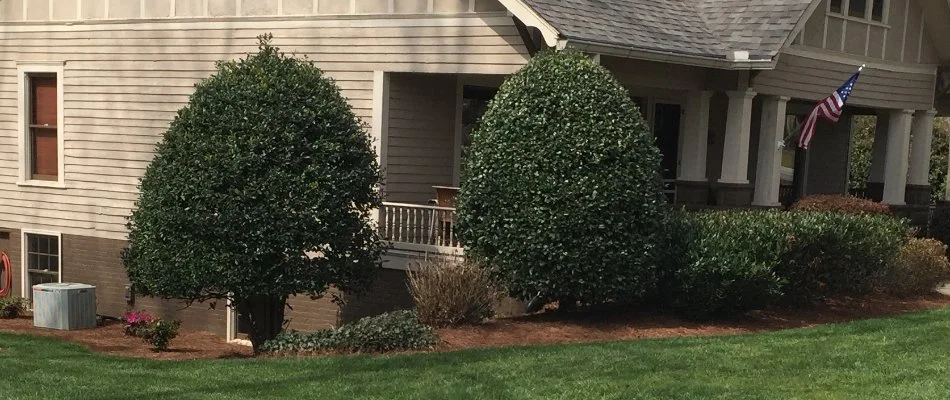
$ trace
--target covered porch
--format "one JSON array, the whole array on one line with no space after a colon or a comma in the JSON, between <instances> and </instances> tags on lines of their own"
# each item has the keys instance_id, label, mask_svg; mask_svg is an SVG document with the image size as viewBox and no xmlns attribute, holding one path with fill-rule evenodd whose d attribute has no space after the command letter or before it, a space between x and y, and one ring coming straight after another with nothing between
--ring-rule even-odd
<instances>
[{"instance_id":1,"label":"covered porch","mask_svg":"<svg viewBox=\"0 0 950 400\"><path fill-rule=\"evenodd\" d=\"M858 91L877 85L876 91L885 91L903 76L869 73L862 83L838 124L820 123L809 151L798 149L796 140L786 140L805 119L818 99L829 94L848 77L847 70L834 74L808 91L787 90L771 84L773 71L755 75L747 71L727 71L602 56L597 58L626 87L650 127L662 154L662 177L669 202L691 208L782 207L807 194L847 194L854 115L878 115L870 182L864 196L902 209L921 210L930 205L929 168L933 126L937 113L933 108L933 81L909 81L922 86L885 101L861 96ZM503 75L432 74L376 72L374 90L374 116L373 133L385 175L383 188L384 204L379 213L379 229L384 238L393 242L393 251L417 254L461 254L461 250L454 224L454 200L464 162L463 152L477 121L503 81ZM915 93L930 92L929 100Z\"/></svg>"}]
</instances>

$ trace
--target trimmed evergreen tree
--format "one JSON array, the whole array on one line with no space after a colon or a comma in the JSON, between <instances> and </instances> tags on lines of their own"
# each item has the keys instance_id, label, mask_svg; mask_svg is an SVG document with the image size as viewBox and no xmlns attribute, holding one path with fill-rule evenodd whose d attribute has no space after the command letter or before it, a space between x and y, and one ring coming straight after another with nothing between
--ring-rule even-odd
<instances>
[{"instance_id":1,"label":"trimmed evergreen tree","mask_svg":"<svg viewBox=\"0 0 950 400\"><path fill-rule=\"evenodd\" d=\"M481 258L490 266L512 295L528 300L540 294L543 300L559 300L570 307L576 300L587 304L638 299L656 287L659 246L663 243L663 222L668 214L661 188L659 153L644 121L627 92L609 72L578 51L540 53L503 84L474 133L467 157L458 204L460 234L470 256Z\"/></svg>"},{"instance_id":2,"label":"trimmed evergreen tree","mask_svg":"<svg viewBox=\"0 0 950 400\"><path fill-rule=\"evenodd\" d=\"M199 302L229 299L250 326L250 337L255 349L281 331L288 296L303 294L315 297L323 295L330 286L346 291L366 289L378 269L383 246L371 220L371 212L381 204L377 189L381 175L370 139L334 82L308 61L286 55L270 44L270 34L260 37L259 51L237 61L218 62L216 73L198 84L187 105L178 112L141 180L141 196L129 222L129 247L123 257L135 292L165 298Z\"/></svg>"}]
</instances>

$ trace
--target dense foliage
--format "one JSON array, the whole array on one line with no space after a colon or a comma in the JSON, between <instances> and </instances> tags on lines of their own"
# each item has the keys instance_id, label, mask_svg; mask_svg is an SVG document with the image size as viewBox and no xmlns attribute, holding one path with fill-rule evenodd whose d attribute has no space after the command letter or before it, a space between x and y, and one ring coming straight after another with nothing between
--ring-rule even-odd
<instances>
[{"instance_id":1,"label":"dense foliage","mask_svg":"<svg viewBox=\"0 0 950 400\"><path fill-rule=\"evenodd\" d=\"M674 237L683 242L682 254L662 281L659 293L665 304L671 306L679 313L698 318L737 314L771 304L783 294L785 282L775 273L782 254L784 243L776 238L777 231L774 225L767 223L773 215L764 213L739 214L719 212L684 214L676 223L684 227Z\"/></svg>"},{"instance_id":2,"label":"dense foliage","mask_svg":"<svg viewBox=\"0 0 950 400\"><path fill-rule=\"evenodd\" d=\"M665 210L659 178L659 153L640 114L628 94L609 72L576 50L538 54L523 69L505 81L475 131L467 158L458 205L460 234L470 253L491 267L510 294L526 300L540 294L545 299L591 303L638 298L655 287L658 251Z\"/></svg>"},{"instance_id":3,"label":"dense foliage","mask_svg":"<svg viewBox=\"0 0 950 400\"><path fill-rule=\"evenodd\" d=\"M903 246L890 271L885 280L888 292L899 295L915 295L931 293L940 284L950 281L950 262L946 257L947 246L939 241L932 239L913 239Z\"/></svg>"},{"instance_id":4,"label":"dense foliage","mask_svg":"<svg viewBox=\"0 0 950 400\"><path fill-rule=\"evenodd\" d=\"M0 297L0 319L12 319L20 317L26 313L28 306L26 299L16 296L10 296L8 297Z\"/></svg>"},{"instance_id":5,"label":"dense foliage","mask_svg":"<svg viewBox=\"0 0 950 400\"><path fill-rule=\"evenodd\" d=\"M800 211L833 211L854 214L875 214L890 215L891 211L888 205L870 200L847 195L810 195L799 200L790 208Z\"/></svg>"},{"instance_id":6,"label":"dense foliage","mask_svg":"<svg viewBox=\"0 0 950 400\"><path fill-rule=\"evenodd\" d=\"M408 272L409 289L416 306L420 321L431 326L440 327L453 325L478 323L494 315L494 305L502 298L488 270L470 261L439 260L425 265L417 271Z\"/></svg>"},{"instance_id":7,"label":"dense foliage","mask_svg":"<svg viewBox=\"0 0 950 400\"><path fill-rule=\"evenodd\" d=\"M432 328L420 322L415 311L397 311L376 316L363 318L351 324L344 325L336 329L327 329L312 333L284 332L262 346L262 352L282 354L330 352L368 353L407 350L429 350L438 343L438 338Z\"/></svg>"},{"instance_id":8,"label":"dense foliage","mask_svg":"<svg viewBox=\"0 0 950 400\"><path fill-rule=\"evenodd\" d=\"M660 294L665 303L690 316L703 317L735 314L762 307L774 302L806 300L828 295L865 294L887 283L884 279L903 244L909 238L909 230L905 221L879 215L854 215L835 212L783 212L731 211L684 214L680 223L684 227L678 236L685 239L683 260L664 276Z\"/></svg>"},{"instance_id":9,"label":"dense foliage","mask_svg":"<svg viewBox=\"0 0 950 400\"><path fill-rule=\"evenodd\" d=\"M849 174L849 186L853 189L864 189L869 177L876 122L876 116L856 116L854 122L851 152L851 160ZM938 118L935 122L929 177L929 181L932 188L932 196L934 200L941 199L945 192L947 174L948 152L950 144L950 118Z\"/></svg>"},{"instance_id":10,"label":"dense foliage","mask_svg":"<svg viewBox=\"0 0 950 400\"><path fill-rule=\"evenodd\" d=\"M378 267L382 244L369 218L381 202L376 188L381 176L369 138L335 83L310 62L280 53L264 36L257 52L237 61L219 62L216 73L198 84L187 105L181 109L160 144L141 181L141 196L129 222L129 248L123 257L136 293L198 302L229 299L250 324L250 339L256 346L280 332L287 296L302 294L319 297L332 285L347 292L367 287Z\"/></svg>"}]
</instances>

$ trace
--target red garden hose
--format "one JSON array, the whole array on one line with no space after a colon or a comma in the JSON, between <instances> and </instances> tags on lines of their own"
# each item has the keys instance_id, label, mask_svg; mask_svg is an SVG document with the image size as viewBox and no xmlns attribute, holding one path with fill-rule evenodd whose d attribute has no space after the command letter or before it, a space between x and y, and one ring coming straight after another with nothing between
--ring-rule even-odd
<instances>
[{"instance_id":1,"label":"red garden hose","mask_svg":"<svg viewBox=\"0 0 950 400\"><path fill-rule=\"evenodd\" d=\"M3 252L0 252L0 268L2 268L3 276L5 277L2 286L0 286L0 298L10 295L12 288L12 265L9 258L7 254Z\"/></svg>"}]
</instances>

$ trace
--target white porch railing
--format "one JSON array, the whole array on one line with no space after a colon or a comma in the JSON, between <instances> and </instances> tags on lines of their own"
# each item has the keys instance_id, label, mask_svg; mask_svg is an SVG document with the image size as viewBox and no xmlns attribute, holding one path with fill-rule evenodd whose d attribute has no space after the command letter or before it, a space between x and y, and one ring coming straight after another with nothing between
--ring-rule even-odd
<instances>
[{"instance_id":1,"label":"white porch railing","mask_svg":"<svg viewBox=\"0 0 950 400\"><path fill-rule=\"evenodd\" d=\"M456 235L454 224L455 218L455 209L451 208L412 204L384 202L379 211L379 225L380 233L384 239L392 242L395 248L406 250L446 253L457 253L461 246Z\"/></svg>"}]
</instances>

